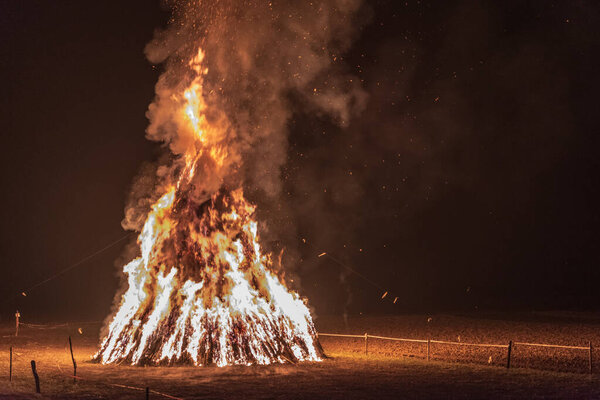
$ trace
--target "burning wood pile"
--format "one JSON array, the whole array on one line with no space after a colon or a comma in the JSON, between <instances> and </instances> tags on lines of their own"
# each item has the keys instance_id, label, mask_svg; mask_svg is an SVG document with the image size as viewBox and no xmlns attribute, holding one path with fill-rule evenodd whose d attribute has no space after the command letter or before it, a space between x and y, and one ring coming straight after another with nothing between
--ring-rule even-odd
<instances>
[{"instance_id":1,"label":"burning wood pile","mask_svg":"<svg viewBox=\"0 0 600 400\"><path fill-rule=\"evenodd\" d=\"M263 252L259 243L254 206L247 201L240 186L230 190L224 182L236 181L228 178L237 157L225 140L228 127L218 120L210 122L206 115L207 107L203 97L203 77L207 70L202 67L203 53L200 49L188 64L189 84L179 93L170 93L163 103L158 99L159 112L169 111L171 120L177 122L177 153L170 165L161 169L160 189L163 193L152 205L138 239L141 254L123 268L128 280L128 287L95 357L100 363L125 363L135 365L168 365L179 363L222 366L236 364L248 365L321 360L322 353L308 307L297 294L287 289L282 279L273 268L270 255ZM210 182L218 181L220 187L211 194Z\"/></svg>"},{"instance_id":2,"label":"burning wood pile","mask_svg":"<svg viewBox=\"0 0 600 400\"><path fill-rule=\"evenodd\" d=\"M195 203L185 190L173 188L155 204L140 237L142 256L130 262L124 269L128 276L129 288L123 296L121 307L115 316L96 356L103 363L156 364L191 363L195 365L266 364L277 362L308 360L319 360L322 354L308 308L298 295L288 290L271 268L271 259L262 253L257 239L257 223L253 220L254 208L244 198L241 190L228 191L223 189L202 205Z\"/></svg>"},{"instance_id":3,"label":"burning wood pile","mask_svg":"<svg viewBox=\"0 0 600 400\"><path fill-rule=\"evenodd\" d=\"M354 37L353 17L360 8L361 1L309 3L302 2L171 1L172 17L166 29L158 31L145 50L149 61L165 66L155 88L156 97L148 109L147 139L161 143L171 152L162 157L155 168L136 181L123 226L140 232L138 239L139 251L123 269L128 283L94 359L102 363L123 363L137 365L167 365L179 363L225 366L320 360L323 355L306 301L285 286L281 268L274 268L269 252L261 248L255 208L244 196L244 189L260 194L275 208L281 197L281 170L288 156L287 126L292 114L290 94L295 94L311 111L331 116L333 122L344 125L352 113L360 109L364 99L359 83L334 65Z\"/></svg>"}]
</instances>

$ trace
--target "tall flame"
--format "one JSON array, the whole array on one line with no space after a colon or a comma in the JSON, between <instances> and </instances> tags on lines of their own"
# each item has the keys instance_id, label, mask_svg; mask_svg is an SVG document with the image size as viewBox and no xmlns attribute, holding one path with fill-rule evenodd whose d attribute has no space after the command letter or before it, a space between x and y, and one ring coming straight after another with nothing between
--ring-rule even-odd
<instances>
[{"instance_id":1,"label":"tall flame","mask_svg":"<svg viewBox=\"0 0 600 400\"><path fill-rule=\"evenodd\" d=\"M241 188L230 189L223 186L214 193L198 195L197 181L207 172L225 176L235 156L225 144L225 128L209 121L206 115L207 106L202 90L207 69L203 66L204 53L200 49L188 64L193 77L181 94L173 94L169 100L175 105L172 110L181 136L190 137L175 162L173 183L164 186L162 196L153 204L138 238L141 255L123 267L128 279L128 287L94 358L103 363L158 364L189 363L196 365L264 364L303 360L321 360L322 352L307 305L297 294L287 289L282 280L273 270L270 255L262 252L258 237L255 207L245 199Z\"/></svg>"}]
</instances>

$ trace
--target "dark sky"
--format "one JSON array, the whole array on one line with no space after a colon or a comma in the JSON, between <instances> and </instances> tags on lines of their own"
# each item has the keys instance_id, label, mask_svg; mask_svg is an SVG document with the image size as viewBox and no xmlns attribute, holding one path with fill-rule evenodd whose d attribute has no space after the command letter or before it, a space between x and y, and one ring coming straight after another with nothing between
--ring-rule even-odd
<instances>
[{"instance_id":1,"label":"dark sky","mask_svg":"<svg viewBox=\"0 0 600 400\"><path fill-rule=\"evenodd\" d=\"M598 99L599 10L594 1L540 1L367 2L359 19L362 27L353 47L339 59L340 68L360 81L368 97L365 107L342 129L298 101L289 128L289 153L281 174L284 184L283 209L294 229L274 229L282 246L290 250L291 269L317 313L396 313L421 311L558 308L597 309L600 255L597 249L599 216ZM122 237L123 209L132 181L144 162L156 160L162 149L144 139L145 113L161 69L146 61L143 51L155 28L164 26L170 14L156 1L12 1L0 3L0 54L4 93L0 110L3 140L0 251L2 320L19 308L26 318L95 319L106 316L119 283L116 265L125 241L22 297L18 293ZM374 285L318 253L325 251L369 279ZM382 289L387 290L398 302L381 301Z\"/></svg>"}]
</instances>

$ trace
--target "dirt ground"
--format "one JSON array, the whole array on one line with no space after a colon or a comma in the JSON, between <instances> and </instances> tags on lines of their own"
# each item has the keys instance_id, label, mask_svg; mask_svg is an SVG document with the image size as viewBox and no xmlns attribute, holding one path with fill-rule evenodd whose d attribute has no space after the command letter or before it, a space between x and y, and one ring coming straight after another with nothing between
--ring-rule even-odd
<instances>
[{"instance_id":1,"label":"dirt ground","mask_svg":"<svg viewBox=\"0 0 600 400\"><path fill-rule=\"evenodd\" d=\"M586 374L587 353L574 351L557 352L552 350L536 351L516 346L510 371L505 368L506 355L502 349L459 350L439 345L432 347L432 362L424 360L424 345L406 345L389 342L369 340L369 355L364 355L364 341L355 339L320 338L328 357L323 362L251 367L136 367L99 365L88 361L97 347L99 324L72 324L52 329L22 328L18 337L14 338L14 325L0 325L0 399L144 399L147 385L151 390L150 399L165 399L158 392L183 399L210 399L233 398L256 399L319 399L399 398L412 399L515 398L532 399L539 398L600 399L600 374ZM356 317L345 319L338 317L321 317L316 321L319 332L351 333L414 338L429 338L466 342L507 343L509 339L516 341L582 345L591 341L600 345L600 318L568 315L480 316L445 316ZM72 337L80 381L74 385L67 337ZM36 394L29 360L36 360L41 383L41 396ZM13 347L13 381L9 382L9 346Z\"/></svg>"}]
</instances>

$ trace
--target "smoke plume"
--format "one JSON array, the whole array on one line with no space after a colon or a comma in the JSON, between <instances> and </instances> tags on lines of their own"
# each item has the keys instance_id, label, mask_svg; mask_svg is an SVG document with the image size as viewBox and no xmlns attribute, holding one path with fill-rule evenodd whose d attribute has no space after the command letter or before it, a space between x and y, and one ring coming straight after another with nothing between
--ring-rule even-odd
<instances>
[{"instance_id":1,"label":"smoke plume","mask_svg":"<svg viewBox=\"0 0 600 400\"><path fill-rule=\"evenodd\" d=\"M286 161L288 148L287 125L293 114L293 101L301 102L304 107L322 115L327 115L338 124L343 125L365 105L365 94L357 83L335 62L353 41L360 23L356 15L361 6L360 0L333 0L320 3L290 2L217 1L167 2L172 11L172 17L166 29L158 31L145 50L148 59L155 64L164 63L164 71L156 85L156 97L147 114L150 121L147 131L148 139L166 144L172 154L171 160L162 159L157 167L145 167L134 183L123 224L126 229L139 229L150 206L162 192L158 189L169 181L178 165L176 160L194 140L186 130L181 128L172 113L175 93L180 93L194 78L189 62L201 49L204 53L202 67L206 68L202 83L206 117L210 123L221 127L217 141L228 149L226 172L198 174L196 185L200 195L208 196L223 185L242 186L266 203L275 202L281 192L281 167Z\"/></svg>"}]
</instances>

